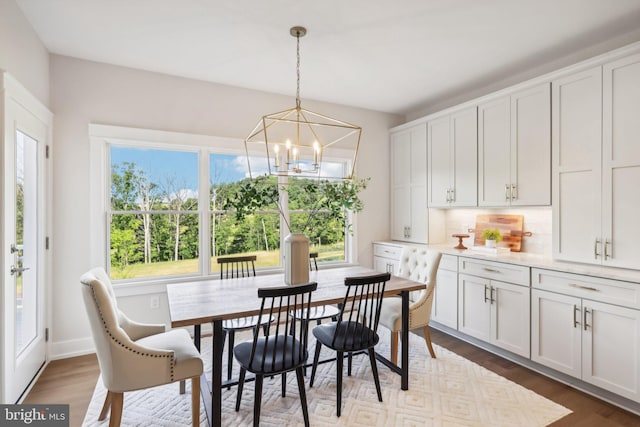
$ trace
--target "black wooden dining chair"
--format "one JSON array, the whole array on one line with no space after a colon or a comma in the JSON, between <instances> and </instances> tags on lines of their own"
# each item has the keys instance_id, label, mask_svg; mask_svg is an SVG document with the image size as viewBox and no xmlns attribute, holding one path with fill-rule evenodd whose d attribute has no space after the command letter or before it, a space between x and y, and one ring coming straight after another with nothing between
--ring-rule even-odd
<instances>
[{"instance_id":1,"label":"black wooden dining chair","mask_svg":"<svg viewBox=\"0 0 640 427\"><path fill-rule=\"evenodd\" d=\"M313 386L322 344L337 352L336 364L337 368L337 417L341 416L342 377L344 353L350 353L366 350L369 356L379 402L382 402L382 397L378 374L374 348L379 340L377 331L386 283L390 278L390 273L383 273L369 276L346 278L345 283L347 290L337 321L314 327L313 334L317 340L310 382L310 388Z\"/></svg>"},{"instance_id":2,"label":"black wooden dining chair","mask_svg":"<svg viewBox=\"0 0 640 427\"><path fill-rule=\"evenodd\" d=\"M247 370L255 374L254 416L253 426L259 425L263 381L264 377L282 374L282 396L286 396L286 388L285 373L295 369L305 426L309 427L309 420L303 372L303 368L308 358L307 344L308 340L308 328L301 326L296 327L295 323L288 314L292 311L299 310L309 313L312 292L316 290L318 284L313 282L309 284L258 289L258 296L262 301L259 316L275 319L273 323L267 324L266 328L254 328L254 335L252 340L238 344L234 349L234 354L241 367L235 410L239 412L245 378ZM293 334L288 333L293 322Z\"/></svg>"},{"instance_id":3,"label":"black wooden dining chair","mask_svg":"<svg viewBox=\"0 0 640 427\"><path fill-rule=\"evenodd\" d=\"M223 338L223 346L226 338L228 341L227 379L230 380L232 375L233 361L233 350L235 342L235 332L240 330L253 329L261 325L264 326L273 320L267 317L263 319L257 316L251 316L234 319L223 320L223 330L225 335ZM258 256L253 255L249 256L241 256L219 257L216 259L220 269L220 279L238 278L255 276L255 262Z\"/></svg>"}]
</instances>

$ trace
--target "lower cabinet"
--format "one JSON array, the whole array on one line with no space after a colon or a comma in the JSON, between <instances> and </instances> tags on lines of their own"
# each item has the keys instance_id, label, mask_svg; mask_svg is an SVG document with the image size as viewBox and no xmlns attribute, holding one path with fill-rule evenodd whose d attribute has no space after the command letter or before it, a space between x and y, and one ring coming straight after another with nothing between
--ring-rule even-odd
<instances>
[{"instance_id":1,"label":"lower cabinet","mask_svg":"<svg viewBox=\"0 0 640 427\"><path fill-rule=\"evenodd\" d=\"M374 243L373 248L374 255L373 260L373 266L376 271L382 272L386 272L397 275L400 261L400 256L403 246L399 245L384 243Z\"/></svg>"},{"instance_id":2,"label":"lower cabinet","mask_svg":"<svg viewBox=\"0 0 640 427\"><path fill-rule=\"evenodd\" d=\"M531 314L532 340L531 359L536 362L640 403L640 312L637 308L639 291L636 284L533 268L532 310ZM633 307L616 305L620 303Z\"/></svg>"},{"instance_id":3,"label":"lower cabinet","mask_svg":"<svg viewBox=\"0 0 640 427\"><path fill-rule=\"evenodd\" d=\"M457 274L458 265L457 256L451 255L443 254L438 268L431 319L436 322L457 330L458 314L457 316L458 304L458 272Z\"/></svg>"},{"instance_id":4,"label":"lower cabinet","mask_svg":"<svg viewBox=\"0 0 640 427\"><path fill-rule=\"evenodd\" d=\"M530 304L529 267L460 257L458 281L458 330L462 332L524 357L530 358ZM512 280L507 282L502 280Z\"/></svg>"}]
</instances>

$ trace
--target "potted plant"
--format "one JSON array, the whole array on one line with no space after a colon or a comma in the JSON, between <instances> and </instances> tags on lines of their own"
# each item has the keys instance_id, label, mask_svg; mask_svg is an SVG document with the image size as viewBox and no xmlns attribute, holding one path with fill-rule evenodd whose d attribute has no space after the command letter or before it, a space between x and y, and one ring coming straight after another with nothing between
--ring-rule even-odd
<instances>
[{"instance_id":1,"label":"potted plant","mask_svg":"<svg viewBox=\"0 0 640 427\"><path fill-rule=\"evenodd\" d=\"M502 241L502 236L500 231L497 229L485 229L482 234L482 236L485 240L485 246L494 248L498 242Z\"/></svg>"},{"instance_id":2,"label":"potted plant","mask_svg":"<svg viewBox=\"0 0 640 427\"><path fill-rule=\"evenodd\" d=\"M263 209L277 207L283 219L290 234L285 239L285 281L289 284L305 283L308 279L309 241L305 234L319 224L315 220L319 215L323 216L324 221L333 221L350 232L352 225L349 221L349 212L360 212L364 206L358 194L367 187L368 179L358 179L339 181L331 181L324 179L292 179L288 185L278 184L277 180L273 177L262 176L244 181L237 191L226 200L223 209L234 212L237 220L241 221L247 216ZM281 196L283 192L289 195L303 193L305 201L304 209L310 212L306 220L294 222L284 211L281 204Z\"/></svg>"}]
</instances>

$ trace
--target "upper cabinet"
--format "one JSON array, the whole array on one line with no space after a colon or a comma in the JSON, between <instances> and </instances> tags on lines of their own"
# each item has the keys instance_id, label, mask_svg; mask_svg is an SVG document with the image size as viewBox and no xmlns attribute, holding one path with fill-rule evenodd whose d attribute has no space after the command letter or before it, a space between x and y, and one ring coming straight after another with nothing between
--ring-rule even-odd
<instances>
[{"instance_id":1,"label":"upper cabinet","mask_svg":"<svg viewBox=\"0 0 640 427\"><path fill-rule=\"evenodd\" d=\"M555 258L570 261L597 263L616 267L639 268L640 251L637 247L640 231L635 220L640 200L637 184L640 180L640 121L636 118L640 107L640 54L635 54L592 69L553 81L553 229L553 252Z\"/></svg>"},{"instance_id":2,"label":"upper cabinet","mask_svg":"<svg viewBox=\"0 0 640 427\"><path fill-rule=\"evenodd\" d=\"M542 206L551 204L551 104L549 83L544 83L478 105L478 205L499 207L508 206Z\"/></svg>"},{"instance_id":3,"label":"upper cabinet","mask_svg":"<svg viewBox=\"0 0 640 427\"><path fill-rule=\"evenodd\" d=\"M419 243L428 243L427 177L427 139L426 124L423 123L408 129L391 134L391 174L392 178L391 189L391 238L395 240Z\"/></svg>"},{"instance_id":4,"label":"upper cabinet","mask_svg":"<svg viewBox=\"0 0 640 427\"><path fill-rule=\"evenodd\" d=\"M475 106L442 117L428 122L427 126L428 140L428 207L472 207L477 206L477 110Z\"/></svg>"}]
</instances>

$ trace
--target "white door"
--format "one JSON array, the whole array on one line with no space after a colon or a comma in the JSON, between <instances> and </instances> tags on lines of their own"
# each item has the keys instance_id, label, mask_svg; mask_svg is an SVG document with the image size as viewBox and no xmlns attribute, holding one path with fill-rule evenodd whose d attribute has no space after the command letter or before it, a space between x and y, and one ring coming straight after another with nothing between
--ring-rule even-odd
<instances>
[{"instance_id":1,"label":"white door","mask_svg":"<svg viewBox=\"0 0 640 427\"><path fill-rule=\"evenodd\" d=\"M434 321L457 330L458 310L458 301L457 272L448 270L439 269L437 273L436 284L434 292L434 299L431 317Z\"/></svg>"},{"instance_id":2,"label":"white door","mask_svg":"<svg viewBox=\"0 0 640 427\"><path fill-rule=\"evenodd\" d=\"M477 174L478 145L477 110L475 106L451 115L452 165L453 170L451 180L452 191L451 200L452 198L451 206L463 207L473 207L477 206L478 177Z\"/></svg>"},{"instance_id":3,"label":"white door","mask_svg":"<svg viewBox=\"0 0 640 427\"><path fill-rule=\"evenodd\" d=\"M428 122L428 207L448 207L451 197L451 184L450 180L452 167L451 160L450 119L448 115L447 116Z\"/></svg>"},{"instance_id":4,"label":"white door","mask_svg":"<svg viewBox=\"0 0 640 427\"><path fill-rule=\"evenodd\" d=\"M486 342L490 342L491 312L490 299L490 280L461 274L458 277L458 325L459 331L482 340Z\"/></svg>"},{"instance_id":5,"label":"white door","mask_svg":"<svg viewBox=\"0 0 640 427\"><path fill-rule=\"evenodd\" d=\"M478 206L509 206L510 202L510 139L510 97L506 96L480 105L478 109Z\"/></svg>"},{"instance_id":6,"label":"white door","mask_svg":"<svg viewBox=\"0 0 640 427\"><path fill-rule=\"evenodd\" d=\"M408 241L419 243L428 243L428 218L427 195L427 136L426 123L415 127L411 131L410 162L410 169L411 173L410 178L411 218Z\"/></svg>"},{"instance_id":7,"label":"white door","mask_svg":"<svg viewBox=\"0 0 640 427\"><path fill-rule=\"evenodd\" d=\"M46 357L45 338L45 293L44 289L45 273L45 238L46 218L45 214L46 188L45 152L49 129L50 117L39 103L31 104L32 97L6 74L3 79L5 113L4 118L4 141L2 153L4 202L2 208L4 214L2 250L3 275L2 298L2 326L1 330L3 387L1 398L2 403L17 403L29 385L45 362ZM45 112L44 122L28 110L32 106L36 114Z\"/></svg>"},{"instance_id":8,"label":"white door","mask_svg":"<svg viewBox=\"0 0 640 427\"><path fill-rule=\"evenodd\" d=\"M530 288L513 284L496 281L491 281L491 343L526 358L530 358Z\"/></svg>"},{"instance_id":9,"label":"white door","mask_svg":"<svg viewBox=\"0 0 640 427\"><path fill-rule=\"evenodd\" d=\"M410 172L409 167L411 159L411 139L409 131L403 132L391 135L391 166L392 170L391 199L391 238L394 240L406 240L408 237L408 227L410 226L411 218L410 205L411 201L410 182Z\"/></svg>"}]
</instances>

